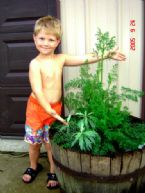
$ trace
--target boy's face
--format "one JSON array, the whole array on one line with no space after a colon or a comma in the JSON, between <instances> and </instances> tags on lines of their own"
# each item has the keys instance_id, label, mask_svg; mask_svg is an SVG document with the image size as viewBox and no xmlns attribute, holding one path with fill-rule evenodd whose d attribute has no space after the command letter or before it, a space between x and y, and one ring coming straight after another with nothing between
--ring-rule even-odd
<instances>
[{"instance_id":1,"label":"boy's face","mask_svg":"<svg viewBox=\"0 0 145 193\"><path fill-rule=\"evenodd\" d=\"M37 35L33 35L34 42L38 51L43 55L48 55L53 54L55 50L60 42L60 40L54 35L46 33L46 31L42 29Z\"/></svg>"}]
</instances>

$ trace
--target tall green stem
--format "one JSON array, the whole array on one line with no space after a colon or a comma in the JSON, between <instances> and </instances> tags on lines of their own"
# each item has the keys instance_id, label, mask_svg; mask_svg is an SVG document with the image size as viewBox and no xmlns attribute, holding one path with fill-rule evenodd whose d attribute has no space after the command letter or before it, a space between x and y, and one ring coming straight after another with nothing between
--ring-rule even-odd
<instances>
[{"instance_id":1,"label":"tall green stem","mask_svg":"<svg viewBox=\"0 0 145 193\"><path fill-rule=\"evenodd\" d=\"M100 65L100 69L101 77L101 83L103 83L103 53L102 53Z\"/></svg>"}]
</instances>

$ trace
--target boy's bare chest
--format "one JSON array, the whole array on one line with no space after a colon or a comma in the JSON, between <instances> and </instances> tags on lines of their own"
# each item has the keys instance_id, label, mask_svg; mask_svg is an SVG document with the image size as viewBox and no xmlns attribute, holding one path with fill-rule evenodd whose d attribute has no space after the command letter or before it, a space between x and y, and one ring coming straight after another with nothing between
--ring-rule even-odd
<instances>
[{"instance_id":1,"label":"boy's bare chest","mask_svg":"<svg viewBox=\"0 0 145 193\"><path fill-rule=\"evenodd\" d=\"M61 77L62 73L62 69L61 65L55 64L52 65L46 64L42 66L41 67L41 75L44 80L59 79Z\"/></svg>"}]
</instances>

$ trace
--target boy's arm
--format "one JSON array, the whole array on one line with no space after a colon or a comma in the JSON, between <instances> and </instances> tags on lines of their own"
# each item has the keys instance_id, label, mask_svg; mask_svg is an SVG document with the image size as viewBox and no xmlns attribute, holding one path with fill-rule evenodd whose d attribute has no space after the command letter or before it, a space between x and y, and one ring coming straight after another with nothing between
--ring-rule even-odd
<instances>
[{"instance_id":1,"label":"boy's arm","mask_svg":"<svg viewBox=\"0 0 145 193\"><path fill-rule=\"evenodd\" d=\"M86 61L89 65L91 63L95 63L101 60L102 59L101 57L94 53L92 53L82 56L77 56L65 55L65 65L73 66L77 65L81 65L85 63ZM116 50L109 52L103 57L103 59L108 59L108 58L120 61L124 61L126 59L125 55L119 52L117 48Z\"/></svg>"},{"instance_id":2,"label":"boy's arm","mask_svg":"<svg viewBox=\"0 0 145 193\"><path fill-rule=\"evenodd\" d=\"M67 123L62 117L58 115L54 109L52 109L50 105L45 98L45 96L43 94L42 88L41 77L39 65L38 65L34 62L33 61L30 63L29 72L29 78L31 86L31 88L35 96L39 102L42 107L43 107L45 111L53 117L55 118L64 124L67 125Z\"/></svg>"}]
</instances>

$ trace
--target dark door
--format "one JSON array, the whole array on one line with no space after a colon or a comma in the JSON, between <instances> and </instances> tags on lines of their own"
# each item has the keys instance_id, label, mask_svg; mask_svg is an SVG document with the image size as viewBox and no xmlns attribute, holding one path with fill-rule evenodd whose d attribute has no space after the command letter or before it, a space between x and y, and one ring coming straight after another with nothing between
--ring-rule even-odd
<instances>
[{"instance_id":1,"label":"dark door","mask_svg":"<svg viewBox=\"0 0 145 193\"><path fill-rule=\"evenodd\" d=\"M28 79L28 68L30 60L36 56L37 52L34 46L32 38L33 29L34 23L36 19L42 16L49 15L57 16L57 1L53 0L0 0L0 136L23 136L24 132L25 114L26 104L28 96L30 93L30 87Z\"/></svg>"}]
</instances>

